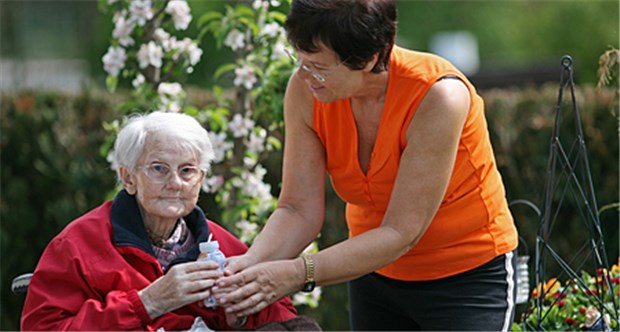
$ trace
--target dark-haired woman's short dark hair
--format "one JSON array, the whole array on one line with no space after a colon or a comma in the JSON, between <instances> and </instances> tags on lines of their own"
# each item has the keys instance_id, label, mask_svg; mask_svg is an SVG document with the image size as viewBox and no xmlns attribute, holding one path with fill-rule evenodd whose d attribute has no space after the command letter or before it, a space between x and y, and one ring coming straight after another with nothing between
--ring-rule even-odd
<instances>
[{"instance_id":1,"label":"dark-haired woman's short dark hair","mask_svg":"<svg viewBox=\"0 0 620 332\"><path fill-rule=\"evenodd\" d=\"M293 0L289 14L284 26L287 32L289 42L295 49L309 53L318 52L321 43L334 51L345 64L349 69L358 70L364 68L376 53L380 54L378 60L372 71L376 73L387 70L391 50L393 46L396 32L396 8L393 0Z\"/></svg>"}]
</instances>

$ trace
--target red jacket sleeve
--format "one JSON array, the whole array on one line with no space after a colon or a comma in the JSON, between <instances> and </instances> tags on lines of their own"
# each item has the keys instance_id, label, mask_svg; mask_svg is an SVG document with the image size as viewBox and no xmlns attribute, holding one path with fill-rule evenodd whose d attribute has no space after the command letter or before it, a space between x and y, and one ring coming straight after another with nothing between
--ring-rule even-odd
<instances>
[{"instance_id":1,"label":"red jacket sleeve","mask_svg":"<svg viewBox=\"0 0 620 332\"><path fill-rule=\"evenodd\" d=\"M87 268L79 258L81 254L74 245L64 238L57 238L52 241L43 253L29 286L22 316L21 326L22 330L140 330L150 319L135 290L127 291L114 291L107 294L105 298L101 298L83 276L88 273Z\"/></svg>"}]
</instances>

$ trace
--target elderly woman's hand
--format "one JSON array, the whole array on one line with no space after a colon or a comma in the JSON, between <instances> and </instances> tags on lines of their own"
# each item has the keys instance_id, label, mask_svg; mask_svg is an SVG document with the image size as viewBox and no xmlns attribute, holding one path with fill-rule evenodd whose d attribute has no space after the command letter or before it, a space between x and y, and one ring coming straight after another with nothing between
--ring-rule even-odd
<instances>
[{"instance_id":1,"label":"elderly woman's hand","mask_svg":"<svg viewBox=\"0 0 620 332\"><path fill-rule=\"evenodd\" d=\"M211 293L211 289L217 278L223 277L223 272L219 270L219 264L213 261L198 261L175 265L163 276L154 281L152 284L139 291L139 295L148 313L153 319L161 315L191 303L206 299Z\"/></svg>"},{"instance_id":2,"label":"elderly woman's hand","mask_svg":"<svg viewBox=\"0 0 620 332\"><path fill-rule=\"evenodd\" d=\"M229 315L233 315L237 317L242 317L257 313L284 296L300 289L305 277L305 271L303 262L300 258L294 260L283 260L260 263L249 267L233 275L227 276L219 279L212 291L220 306L225 307L225 312ZM238 287L233 290L230 289L235 286Z\"/></svg>"}]
</instances>

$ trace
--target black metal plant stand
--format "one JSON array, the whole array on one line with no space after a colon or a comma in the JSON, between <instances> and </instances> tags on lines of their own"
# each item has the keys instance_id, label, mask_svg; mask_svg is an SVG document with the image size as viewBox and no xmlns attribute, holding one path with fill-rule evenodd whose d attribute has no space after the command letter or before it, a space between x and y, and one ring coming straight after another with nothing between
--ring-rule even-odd
<instances>
[{"instance_id":1,"label":"black metal plant stand","mask_svg":"<svg viewBox=\"0 0 620 332\"><path fill-rule=\"evenodd\" d=\"M598 208L590 171L580 116L575 95L575 85L573 79L572 57L565 55L561 61L560 89L555 111L556 115L551 140L542 208L536 241L535 264L534 270L535 278L535 285L542 285L551 278L547 273L552 267L561 272L559 276L553 275L559 280L566 276L569 281L560 289L561 293L569 292L572 288L577 287L584 293L590 306L597 309L601 314L596 323L602 323L604 314L608 314L612 320L618 320L618 304L614 295L609 270L609 266L598 213ZM566 222L558 219L560 209L569 208L577 208L577 214L584 225L583 243L570 244L573 257L567 258L560 256L554 247L555 242L554 229L561 227L567 227ZM526 314L524 329L542 331L542 325L548 314L559 306L561 298L545 299L546 288L538 286L538 296L533 299L534 309ZM598 272L600 282L595 284L596 289L591 289L579 273L585 268ZM564 133L560 139L560 125L563 119L573 117L574 133ZM572 109L563 114L563 98L566 88L570 91ZM528 322L527 315L535 315L535 326ZM611 299L611 305L604 306L604 298ZM562 141L570 143L565 145Z\"/></svg>"}]
</instances>

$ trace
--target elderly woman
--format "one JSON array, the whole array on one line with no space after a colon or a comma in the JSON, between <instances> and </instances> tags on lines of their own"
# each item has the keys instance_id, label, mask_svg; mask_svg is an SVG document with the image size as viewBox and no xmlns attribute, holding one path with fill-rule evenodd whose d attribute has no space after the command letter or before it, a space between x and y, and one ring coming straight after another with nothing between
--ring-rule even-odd
<instances>
[{"instance_id":1,"label":"elderly woman","mask_svg":"<svg viewBox=\"0 0 620 332\"><path fill-rule=\"evenodd\" d=\"M199 252L198 243L205 241L211 236L219 241L221 250L228 256L243 254L247 248L232 235L206 218L202 210L196 206L203 178L213 158L212 147L205 129L192 117L181 114L156 112L132 117L118 135L114 150L115 169L123 188L116 197L75 220L50 242L41 258L30 283L23 311L21 329L27 330L188 330L199 316L211 329L222 330L243 328L251 329L268 322L289 320L297 316L289 298L284 298L256 314L239 320L225 315L222 308L205 308L201 302L209 296L215 280L223 275L216 262L196 261Z\"/></svg>"}]
</instances>

